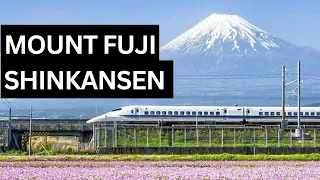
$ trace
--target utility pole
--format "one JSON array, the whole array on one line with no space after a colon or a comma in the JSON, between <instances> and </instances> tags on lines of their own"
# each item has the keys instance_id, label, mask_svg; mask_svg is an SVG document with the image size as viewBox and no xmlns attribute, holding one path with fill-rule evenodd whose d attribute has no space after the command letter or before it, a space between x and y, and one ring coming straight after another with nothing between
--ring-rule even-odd
<instances>
[{"instance_id":1,"label":"utility pole","mask_svg":"<svg viewBox=\"0 0 320 180\"><path fill-rule=\"evenodd\" d=\"M300 98L300 88L301 90L300 85L301 85L300 70L300 61L298 61L297 64L297 99L298 113L298 117L297 122L298 120L297 125L298 123L297 128L297 130L299 134L300 135L301 135L300 132L301 127L300 126L300 115L301 109L300 105L301 107Z\"/></svg>"},{"instance_id":2,"label":"utility pole","mask_svg":"<svg viewBox=\"0 0 320 180\"><path fill-rule=\"evenodd\" d=\"M13 148L10 146L12 145L11 140L11 136L12 138L11 133L11 108L9 108L9 112L8 127L8 133L7 137L8 137L7 145L9 149Z\"/></svg>"},{"instance_id":3,"label":"utility pole","mask_svg":"<svg viewBox=\"0 0 320 180\"><path fill-rule=\"evenodd\" d=\"M286 87L285 82L285 67L283 64L282 69L282 126L284 126L285 122L285 85Z\"/></svg>"},{"instance_id":4,"label":"utility pole","mask_svg":"<svg viewBox=\"0 0 320 180\"><path fill-rule=\"evenodd\" d=\"M32 147L31 142L32 136L31 138L32 132L32 106L30 109L30 122L29 126L30 124L29 131L29 156L31 156L31 149Z\"/></svg>"}]
</instances>

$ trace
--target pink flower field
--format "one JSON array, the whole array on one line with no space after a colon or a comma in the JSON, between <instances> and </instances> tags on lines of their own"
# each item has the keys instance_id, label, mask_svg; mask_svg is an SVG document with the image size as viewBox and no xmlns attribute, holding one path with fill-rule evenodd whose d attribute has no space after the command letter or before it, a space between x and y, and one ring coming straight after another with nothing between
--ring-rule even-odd
<instances>
[{"instance_id":1,"label":"pink flower field","mask_svg":"<svg viewBox=\"0 0 320 180\"><path fill-rule=\"evenodd\" d=\"M106 162L84 161L31 161L27 162L0 162L0 179L109 179L196 179L269 179L316 179L320 179L320 162L314 162L310 161L306 162L286 161L203 161L194 161L190 162L180 161L159 161L155 162L147 161L128 161Z\"/></svg>"}]
</instances>

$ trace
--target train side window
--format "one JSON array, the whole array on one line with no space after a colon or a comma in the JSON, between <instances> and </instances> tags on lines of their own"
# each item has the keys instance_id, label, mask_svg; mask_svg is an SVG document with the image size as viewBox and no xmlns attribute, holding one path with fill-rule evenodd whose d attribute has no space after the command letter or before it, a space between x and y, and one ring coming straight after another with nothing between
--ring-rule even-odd
<instances>
[{"instance_id":1,"label":"train side window","mask_svg":"<svg viewBox=\"0 0 320 180\"><path fill-rule=\"evenodd\" d=\"M269 114L269 112L265 112L265 116L268 116Z\"/></svg>"},{"instance_id":2,"label":"train side window","mask_svg":"<svg viewBox=\"0 0 320 180\"><path fill-rule=\"evenodd\" d=\"M203 112L198 112L198 116L199 114L201 117L202 113Z\"/></svg>"},{"instance_id":3,"label":"train side window","mask_svg":"<svg viewBox=\"0 0 320 180\"><path fill-rule=\"evenodd\" d=\"M298 113L296 112L294 112L294 114L296 117Z\"/></svg>"},{"instance_id":4,"label":"train side window","mask_svg":"<svg viewBox=\"0 0 320 180\"><path fill-rule=\"evenodd\" d=\"M151 111L150 114L153 115L156 113L153 111Z\"/></svg>"},{"instance_id":5,"label":"train side window","mask_svg":"<svg viewBox=\"0 0 320 180\"><path fill-rule=\"evenodd\" d=\"M220 112L216 112L216 115L219 116L220 114Z\"/></svg>"},{"instance_id":6,"label":"train side window","mask_svg":"<svg viewBox=\"0 0 320 180\"><path fill-rule=\"evenodd\" d=\"M305 115L308 116L309 116L309 112L305 112Z\"/></svg>"},{"instance_id":7,"label":"train side window","mask_svg":"<svg viewBox=\"0 0 320 180\"><path fill-rule=\"evenodd\" d=\"M275 112L271 112L271 116L274 116L275 114Z\"/></svg>"},{"instance_id":8,"label":"train side window","mask_svg":"<svg viewBox=\"0 0 320 180\"><path fill-rule=\"evenodd\" d=\"M133 110L131 110L132 115L133 114Z\"/></svg>"},{"instance_id":9,"label":"train side window","mask_svg":"<svg viewBox=\"0 0 320 180\"><path fill-rule=\"evenodd\" d=\"M311 116L314 116L315 114L315 112L311 112Z\"/></svg>"},{"instance_id":10,"label":"train side window","mask_svg":"<svg viewBox=\"0 0 320 180\"><path fill-rule=\"evenodd\" d=\"M178 115L178 111L176 111L175 110L174 115Z\"/></svg>"},{"instance_id":11,"label":"train side window","mask_svg":"<svg viewBox=\"0 0 320 180\"><path fill-rule=\"evenodd\" d=\"M162 115L166 115L166 111L162 111Z\"/></svg>"},{"instance_id":12,"label":"train side window","mask_svg":"<svg viewBox=\"0 0 320 180\"><path fill-rule=\"evenodd\" d=\"M172 111L170 111L169 110L168 115L172 115Z\"/></svg>"},{"instance_id":13,"label":"train side window","mask_svg":"<svg viewBox=\"0 0 320 180\"><path fill-rule=\"evenodd\" d=\"M224 110L224 113L227 113L227 110Z\"/></svg>"},{"instance_id":14,"label":"train side window","mask_svg":"<svg viewBox=\"0 0 320 180\"><path fill-rule=\"evenodd\" d=\"M303 112L300 112L300 116L303 116L304 115Z\"/></svg>"},{"instance_id":15,"label":"train side window","mask_svg":"<svg viewBox=\"0 0 320 180\"><path fill-rule=\"evenodd\" d=\"M147 111L145 111L144 114L147 115L150 113Z\"/></svg>"},{"instance_id":16,"label":"train side window","mask_svg":"<svg viewBox=\"0 0 320 180\"><path fill-rule=\"evenodd\" d=\"M208 112L204 112L204 115L208 115Z\"/></svg>"},{"instance_id":17,"label":"train side window","mask_svg":"<svg viewBox=\"0 0 320 180\"><path fill-rule=\"evenodd\" d=\"M160 111L157 111L156 114L159 115L160 115Z\"/></svg>"},{"instance_id":18,"label":"train side window","mask_svg":"<svg viewBox=\"0 0 320 180\"><path fill-rule=\"evenodd\" d=\"M186 115L190 115L190 111L188 111L187 110Z\"/></svg>"},{"instance_id":19,"label":"train side window","mask_svg":"<svg viewBox=\"0 0 320 180\"><path fill-rule=\"evenodd\" d=\"M180 115L184 115L184 111L182 111L181 110Z\"/></svg>"},{"instance_id":20,"label":"train side window","mask_svg":"<svg viewBox=\"0 0 320 180\"><path fill-rule=\"evenodd\" d=\"M315 113L318 115L316 116L320 116L320 112Z\"/></svg>"},{"instance_id":21,"label":"train side window","mask_svg":"<svg viewBox=\"0 0 320 180\"><path fill-rule=\"evenodd\" d=\"M250 110L247 110L248 115L250 112Z\"/></svg>"},{"instance_id":22,"label":"train side window","mask_svg":"<svg viewBox=\"0 0 320 180\"><path fill-rule=\"evenodd\" d=\"M292 112L288 112L288 115L291 116L292 114Z\"/></svg>"},{"instance_id":23,"label":"train side window","mask_svg":"<svg viewBox=\"0 0 320 180\"><path fill-rule=\"evenodd\" d=\"M210 115L214 115L214 112L210 112Z\"/></svg>"},{"instance_id":24,"label":"train side window","mask_svg":"<svg viewBox=\"0 0 320 180\"><path fill-rule=\"evenodd\" d=\"M280 112L276 112L276 115L279 116L280 116L281 113Z\"/></svg>"},{"instance_id":25,"label":"train side window","mask_svg":"<svg viewBox=\"0 0 320 180\"><path fill-rule=\"evenodd\" d=\"M262 116L263 114L263 112L259 112L259 115Z\"/></svg>"},{"instance_id":26,"label":"train side window","mask_svg":"<svg viewBox=\"0 0 320 180\"><path fill-rule=\"evenodd\" d=\"M193 110L192 115L196 115L196 112L194 111Z\"/></svg>"}]
</instances>

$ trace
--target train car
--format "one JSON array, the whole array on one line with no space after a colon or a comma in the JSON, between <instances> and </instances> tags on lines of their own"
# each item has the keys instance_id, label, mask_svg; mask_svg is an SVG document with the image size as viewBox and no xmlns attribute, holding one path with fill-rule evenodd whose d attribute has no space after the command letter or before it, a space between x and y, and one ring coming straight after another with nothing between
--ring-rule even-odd
<instances>
[{"instance_id":1,"label":"train car","mask_svg":"<svg viewBox=\"0 0 320 180\"><path fill-rule=\"evenodd\" d=\"M87 121L89 123L103 121L118 121L133 122L152 123L162 121L162 122L181 123L192 123L197 122L201 123L230 124L278 124L282 122L282 107L256 107L234 106L162 106L135 105L131 106L126 106L117 108L107 113L93 118ZM300 122L303 123L315 124L320 123L320 107L300 107ZM298 107L285 107L285 119L290 123L296 123L298 118Z\"/></svg>"}]
</instances>

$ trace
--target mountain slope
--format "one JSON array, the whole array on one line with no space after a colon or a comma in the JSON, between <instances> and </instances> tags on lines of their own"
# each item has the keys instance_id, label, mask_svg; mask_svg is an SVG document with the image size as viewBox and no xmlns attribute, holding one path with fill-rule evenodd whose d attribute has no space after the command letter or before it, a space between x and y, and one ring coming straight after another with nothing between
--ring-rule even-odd
<instances>
[{"instance_id":1,"label":"mountain slope","mask_svg":"<svg viewBox=\"0 0 320 180\"><path fill-rule=\"evenodd\" d=\"M283 48L294 48L295 46L284 41L251 24L239 16L222 14L212 14L206 18L195 26L179 36L161 48L162 53L170 52L181 53L186 53L190 52L195 53L201 53L205 55L218 54L239 55L244 54L267 53Z\"/></svg>"}]
</instances>

